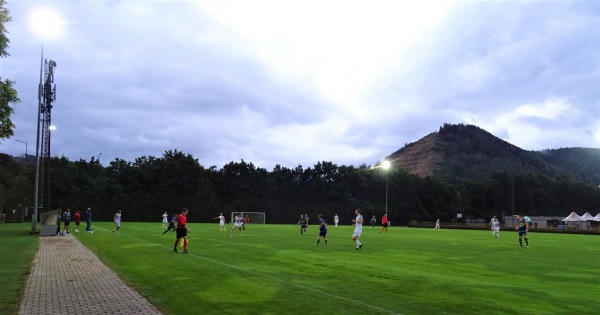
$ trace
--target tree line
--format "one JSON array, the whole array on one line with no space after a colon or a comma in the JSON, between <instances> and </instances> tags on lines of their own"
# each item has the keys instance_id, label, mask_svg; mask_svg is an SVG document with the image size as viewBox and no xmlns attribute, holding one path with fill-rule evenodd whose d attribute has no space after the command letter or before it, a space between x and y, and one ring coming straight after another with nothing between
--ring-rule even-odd
<instances>
[{"instance_id":1,"label":"tree line","mask_svg":"<svg viewBox=\"0 0 600 315\"><path fill-rule=\"evenodd\" d=\"M185 207L190 209L190 222L210 222L219 212L247 211L266 212L266 223L296 223L300 212L315 216L319 213L330 219L337 213L343 222L350 223L354 209L360 208L368 219L374 214L380 219L387 209L390 220L397 224L406 224L409 220L450 221L460 212L464 217L488 218L493 215L512 214L514 197L514 212L530 215L566 215L571 211L596 213L600 204L600 189L574 180L564 175L554 178L543 175L496 173L486 179L477 181L447 181L433 177L418 177L400 169L391 168L387 171L379 167L338 165L332 162L321 161L309 167L298 166L290 168L277 165L270 171L243 160L229 163L220 168L204 166L190 154L175 150L168 150L161 157L143 156L132 162L117 158L104 167L95 156L87 160L70 161L64 157L51 158L50 191L49 208L81 210L91 207L97 220L110 220L117 209L123 210L124 221L159 221L163 212L173 213ZM32 206L35 167L3 153L0 157L0 183L6 187L8 207Z\"/></svg>"}]
</instances>

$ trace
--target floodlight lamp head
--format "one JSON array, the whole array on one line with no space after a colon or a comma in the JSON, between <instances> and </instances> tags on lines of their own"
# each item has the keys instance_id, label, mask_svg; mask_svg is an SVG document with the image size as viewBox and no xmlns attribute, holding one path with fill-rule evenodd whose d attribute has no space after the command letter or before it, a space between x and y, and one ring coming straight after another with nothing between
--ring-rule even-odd
<instances>
[{"instance_id":1,"label":"floodlight lamp head","mask_svg":"<svg viewBox=\"0 0 600 315\"><path fill-rule=\"evenodd\" d=\"M386 160L382 162L381 165L382 168L387 170L388 169L390 168L391 164L389 161Z\"/></svg>"}]
</instances>

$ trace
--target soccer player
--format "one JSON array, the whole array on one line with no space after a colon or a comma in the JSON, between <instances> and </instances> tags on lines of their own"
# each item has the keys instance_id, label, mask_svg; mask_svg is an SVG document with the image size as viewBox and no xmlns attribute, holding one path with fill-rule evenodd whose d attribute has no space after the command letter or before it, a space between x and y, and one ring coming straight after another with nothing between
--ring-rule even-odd
<instances>
[{"instance_id":1,"label":"soccer player","mask_svg":"<svg viewBox=\"0 0 600 315\"><path fill-rule=\"evenodd\" d=\"M359 238L362 232L363 217L361 214L360 209L355 209L356 218L352 220L353 224L355 227L354 232L352 238L354 242L355 240L356 246L356 250L357 250L361 249L363 245L359 240Z\"/></svg>"},{"instance_id":2,"label":"soccer player","mask_svg":"<svg viewBox=\"0 0 600 315\"><path fill-rule=\"evenodd\" d=\"M385 230L386 235L388 231L388 221L387 214L384 214L381 221L382 221L382 227L380 231L380 233Z\"/></svg>"},{"instance_id":3,"label":"soccer player","mask_svg":"<svg viewBox=\"0 0 600 315\"><path fill-rule=\"evenodd\" d=\"M495 219L496 221L496 216L495 216L489 221L491 222L487 224L490 226L490 231L492 234L493 236L494 234L494 226L493 228L492 224L494 221Z\"/></svg>"},{"instance_id":4,"label":"soccer player","mask_svg":"<svg viewBox=\"0 0 600 315\"><path fill-rule=\"evenodd\" d=\"M225 218L221 212L220 215L218 217L212 218L214 219L219 219L220 232L221 231L226 231L225 222Z\"/></svg>"},{"instance_id":5,"label":"soccer player","mask_svg":"<svg viewBox=\"0 0 600 315\"><path fill-rule=\"evenodd\" d=\"M241 232L245 232L245 221L243 212L239 214L241 221L241 226L239 227L239 231Z\"/></svg>"},{"instance_id":6,"label":"soccer player","mask_svg":"<svg viewBox=\"0 0 600 315\"><path fill-rule=\"evenodd\" d=\"M301 225L300 232L302 236L305 231L306 233L307 228L307 224L308 220L306 219L304 215L301 214L300 216L300 220L299 220L298 224Z\"/></svg>"},{"instance_id":7,"label":"soccer player","mask_svg":"<svg viewBox=\"0 0 600 315\"><path fill-rule=\"evenodd\" d=\"M434 230L439 230L440 228L440 220L439 217L436 221L435 225Z\"/></svg>"},{"instance_id":8,"label":"soccer player","mask_svg":"<svg viewBox=\"0 0 600 315\"><path fill-rule=\"evenodd\" d=\"M238 228L240 232L243 225L244 219L242 215L240 214L241 215L236 215L234 219L234 225L232 228L231 232L230 237L232 237L236 228Z\"/></svg>"},{"instance_id":9,"label":"soccer player","mask_svg":"<svg viewBox=\"0 0 600 315\"><path fill-rule=\"evenodd\" d=\"M119 233L119 232L121 224L121 218L122 210L118 210L117 213L115 213L113 220L115 225L115 229L113 229L113 233L117 232L118 235Z\"/></svg>"},{"instance_id":10,"label":"soccer player","mask_svg":"<svg viewBox=\"0 0 600 315\"><path fill-rule=\"evenodd\" d=\"M370 225L371 223L373 230L377 222L377 220L375 215L373 215L370 221Z\"/></svg>"},{"instance_id":11,"label":"soccer player","mask_svg":"<svg viewBox=\"0 0 600 315\"><path fill-rule=\"evenodd\" d=\"M518 230L520 247L524 247L522 245L522 238L524 238L526 243L526 246L529 247L529 245L527 235L529 224L526 219L524 219L521 215L517 215L517 225L514 230Z\"/></svg>"},{"instance_id":12,"label":"soccer player","mask_svg":"<svg viewBox=\"0 0 600 315\"><path fill-rule=\"evenodd\" d=\"M498 220L497 219L494 215L490 222L490 225L492 229L492 234L497 238L499 237L500 221Z\"/></svg>"},{"instance_id":13,"label":"soccer player","mask_svg":"<svg viewBox=\"0 0 600 315\"><path fill-rule=\"evenodd\" d=\"M334 219L335 227L338 227L339 220L339 216L336 214L335 213Z\"/></svg>"},{"instance_id":14,"label":"soccer player","mask_svg":"<svg viewBox=\"0 0 600 315\"><path fill-rule=\"evenodd\" d=\"M73 217L73 218L75 222L75 232L79 232L80 219L81 219L80 211L76 211Z\"/></svg>"},{"instance_id":15,"label":"soccer player","mask_svg":"<svg viewBox=\"0 0 600 315\"><path fill-rule=\"evenodd\" d=\"M318 215L319 225L319 236L316 244L317 246L320 242L321 238L323 238L325 242L326 246L328 244L327 237L326 239L327 229L327 225L321 214Z\"/></svg>"},{"instance_id":16,"label":"soccer player","mask_svg":"<svg viewBox=\"0 0 600 315\"><path fill-rule=\"evenodd\" d=\"M171 230L176 230L176 223L178 219L178 215L176 213L172 218L170 223L169 224L168 228L161 234L163 235L170 231Z\"/></svg>"},{"instance_id":17,"label":"soccer player","mask_svg":"<svg viewBox=\"0 0 600 315\"><path fill-rule=\"evenodd\" d=\"M165 210L164 214L162 214L162 228L163 228L167 227L168 221L168 214Z\"/></svg>"},{"instance_id":18,"label":"soccer player","mask_svg":"<svg viewBox=\"0 0 600 315\"><path fill-rule=\"evenodd\" d=\"M191 231L187 228L186 222L187 224L187 220L186 216L188 212L188 208L183 208L180 215L179 215L177 219L176 240L174 244L174 247L173 252L178 252L177 249L177 245L182 238L183 238L183 244L184 249L183 253L186 254L188 253L187 246L188 242L187 238L187 234Z\"/></svg>"}]
</instances>

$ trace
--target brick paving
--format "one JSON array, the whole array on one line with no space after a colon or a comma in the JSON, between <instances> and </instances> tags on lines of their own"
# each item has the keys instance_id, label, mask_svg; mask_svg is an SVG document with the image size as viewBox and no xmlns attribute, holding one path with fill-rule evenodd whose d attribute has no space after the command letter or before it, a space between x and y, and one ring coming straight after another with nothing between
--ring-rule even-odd
<instances>
[{"instance_id":1,"label":"brick paving","mask_svg":"<svg viewBox=\"0 0 600 315\"><path fill-rule=\"evenodd\" d=\"M127 285L93 253L73 236L69 234L64 236L41 237L39 246L25 290L18 314L153 314L163 314L132 288Z\"/></svg>"}]
</instances>

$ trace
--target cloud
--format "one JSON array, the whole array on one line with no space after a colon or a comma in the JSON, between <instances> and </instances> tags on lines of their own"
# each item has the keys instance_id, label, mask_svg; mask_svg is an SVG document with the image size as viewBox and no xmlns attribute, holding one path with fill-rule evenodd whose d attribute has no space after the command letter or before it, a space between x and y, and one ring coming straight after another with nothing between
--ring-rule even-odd
<instances>
[{"instance_id":1,"label":"cloud","mask_svg":"<svg viewBox=\"0 0 600 315\"><path fill-rule=\"evenodd\" d=\"M53 112L53 122L59 126L52 139L52 154L76 159L102 155L103 160L119 157L130 161L142 155L160 156L165 150L178 149L195 156L203 164L220 166L243 158L261 167L309 165L326 159L338 164L372 164L406 144L433 132L445 123L474 123L526 149L577 146L598 146L600 61L599 4L592 2L551 2L359 1L295 2L265 1L48 1L67 22L57 37L44 39L45 58L56 59L57 100ZM11 40L10 57L0 61L2 75L15 80L23 103L15 107L15 138L34 145L40 43L27 24L27 17L40 3L36 1L16 1L8 4L14 21L8 24ZM22 151L20 143L4 141L1 151L17 154Z\"/></svg>"}]
</instances>

